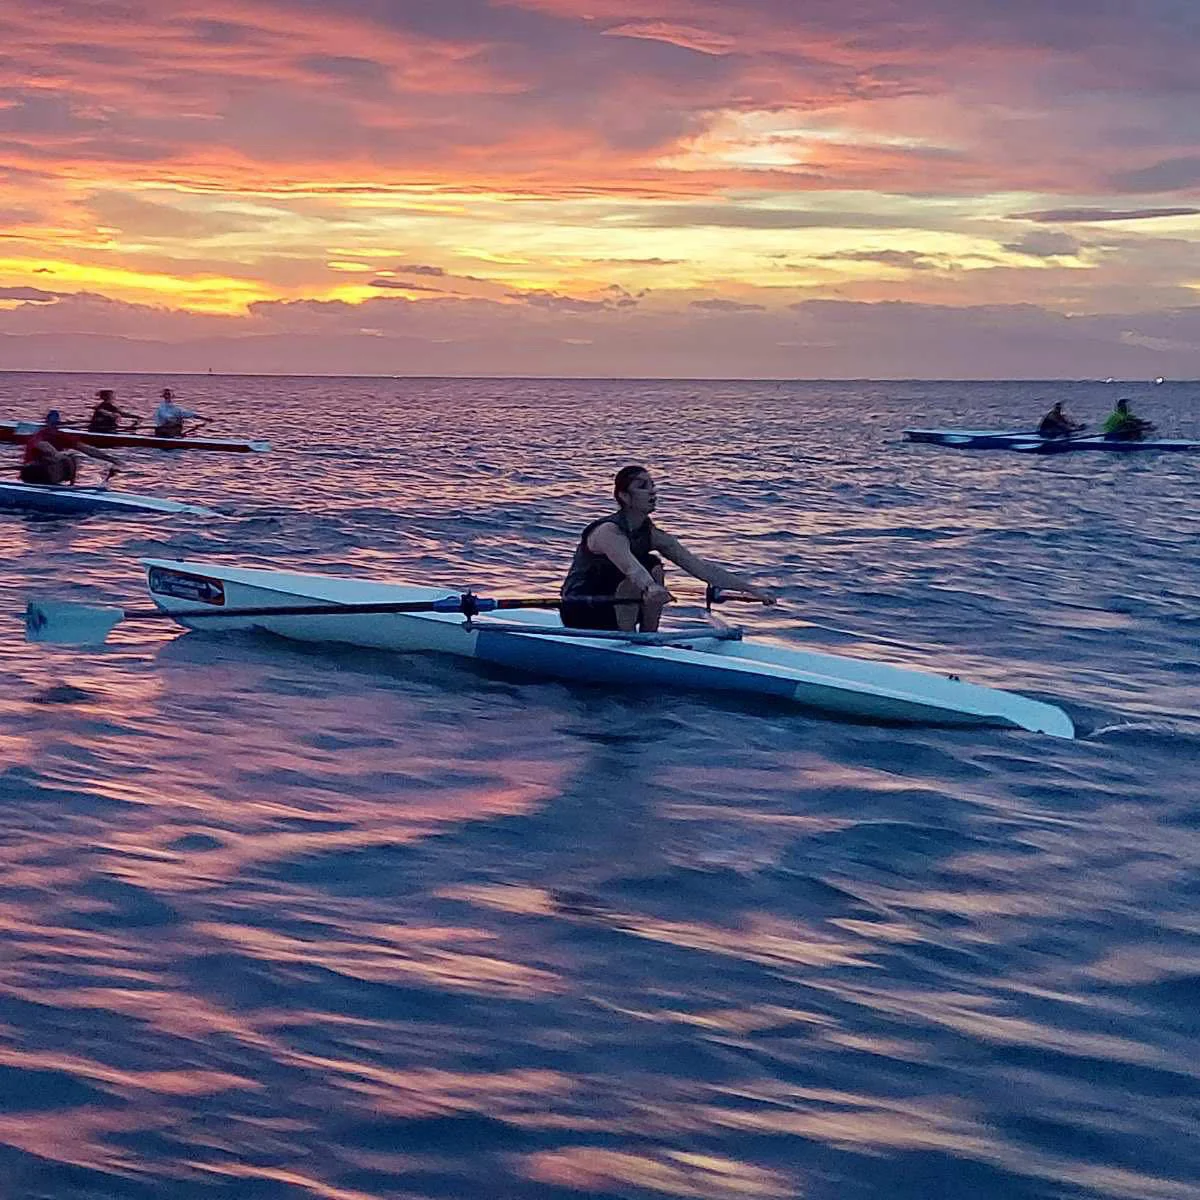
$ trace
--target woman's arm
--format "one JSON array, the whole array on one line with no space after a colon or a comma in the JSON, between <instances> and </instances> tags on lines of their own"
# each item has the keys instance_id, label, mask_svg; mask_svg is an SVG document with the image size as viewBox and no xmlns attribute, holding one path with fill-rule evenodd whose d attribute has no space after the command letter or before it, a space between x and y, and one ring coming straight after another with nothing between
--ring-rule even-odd
<instances>
[{"instance_id":1,"label":"woman's arm","mask_svg":"<svg viewBox=\"0 0 1200 1200\"><path fill-rule=\"evenodd\" d=\"M74 448L81 453L93 458L106 461L114 467L118 468L122 465L119 459L110 453L84 444L80 444Z\"/></svg>"},{"instance_id":2,"label":"woman's arm","mask_svg":"<svg viewBox=\"0 0 1200 1200\"><path fill-rule=\"evenodd\" d=\"M771 590L757 585L745 577L703 558L687 549L677 538L656 528L652 543L654 548L689 574L714 587L741 591L767 604L775 604L776 598Z\"/></svg>"},{"instance_id":3,"label":"woman's arm","mask_svg":"<svg viewBox=\"0 0 1200 1200\"><path fill-rule=\"evenodd\" d=\"M588 548L596 553L605 555L642 593L655 585L655 581L649 571L634 556L628 538L610 521L597 527L588 537Z\"/></svg>"}]
</instances>

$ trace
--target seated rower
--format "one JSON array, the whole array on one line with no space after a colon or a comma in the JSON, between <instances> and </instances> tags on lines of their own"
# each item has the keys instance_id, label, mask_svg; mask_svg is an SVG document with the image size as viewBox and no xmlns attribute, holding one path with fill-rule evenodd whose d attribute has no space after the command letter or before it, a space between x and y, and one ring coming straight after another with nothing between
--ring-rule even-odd
<instances>
[{"instance_id":1,"label":"seated rower","mask_svg":"<svg viewBox=\"0 0 1200 1200\"><path fill-rule=\"evenodd\" d=\"M161 392L162 398L153 415L154 435L158 437L175 438L183 436L185 419L193 418L202 419L197 412L181 407L175 403L173 392L168 388Z\"/></svg>"},{"instance_id":2,"label":"seated rower","mask_svg":"<svg viewBox=\"0 0 1200 1200\"><path fill-rule=\"evenodd\" d=\"M56 409L47 413L43 426L25 442L23 462L19 472L22 483L44 485L74 484L76 478L79 454L108 462L114 471L121 466L119 459L104 451L82 444L77 436L61 431L61 415Z\"/></svg>"},{"instance_id":3,"label":"seated rower","mask_svg":"<svg viewBox=\"0 0 1200 1200\"><path fill-rule=\"evenodd\" d=\"M1115 440L1141 440L1147 432L1151 432L1156 428L1153 423L1138 417L1130 410L1128 399L1123 398L1118 400L1115 410L1106 420L1103 426L1103 434L1105 438Z\"/></svg>"},{"instance_id":4,"label":"seated rower","mask_svg":"<svg viewBox=\"0 0 1200 1200\"><path fill-rule=\"evenodd\" d=\"M674 598L666 586L661 554L692 576L718 588L736 590L770 605L777 601L773 592L687 550L677 538L660 530L649 517L656 507L656 489L650 473L642 466L632 465L621 468L614 480L614 495L620 510L590 523L584 530L562 589L561 619L568 628L657 632L663 608Z\"/></svg>"},{"instance_id":5,"label":"seated rower","mask_svg":"<svg viewBox=\"0 0 1200 1200\"><path fill-rule=\"evenodd\" d=\"M1086 427L1083 423L1074 422L1066 413L1062 401L1055 403L1051 410L1043 417L1037 431L1039 436L1048 439L1067 437L1079 432Z\"/></svg>"},{"instance_id":6,"label":"seated rower","mask_svg":"<svg viewBox=\"0 0 1200 1200\"><path fill-rule=\"evenodd\" d=\"M101 389L96 394L98 402L93 408L88 425L88 432L105 433L116 433L119 428L119 418L132 419L135 426L139 419L138 415L123 409L116 405L114 391L110 389Z\"/></svg>"}]
</instances>

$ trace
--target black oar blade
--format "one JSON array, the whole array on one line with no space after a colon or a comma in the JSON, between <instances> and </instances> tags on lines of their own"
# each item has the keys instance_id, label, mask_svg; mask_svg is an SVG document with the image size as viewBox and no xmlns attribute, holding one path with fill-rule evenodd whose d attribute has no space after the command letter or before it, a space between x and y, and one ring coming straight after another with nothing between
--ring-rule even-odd
<instances>
[{"instance_id":1,"label":"black oar blade","mask_svg":"<svg viewBox=\"0 0 1200 1200\"><path fill-rule=\"evenodd\" d=\"M125 616L124 609L112 606L95 606L72 602L42 601L30 601L25 612L26 641L32 642L83 645L103 643L109 633Z\"/></svg>"}]
</instances>

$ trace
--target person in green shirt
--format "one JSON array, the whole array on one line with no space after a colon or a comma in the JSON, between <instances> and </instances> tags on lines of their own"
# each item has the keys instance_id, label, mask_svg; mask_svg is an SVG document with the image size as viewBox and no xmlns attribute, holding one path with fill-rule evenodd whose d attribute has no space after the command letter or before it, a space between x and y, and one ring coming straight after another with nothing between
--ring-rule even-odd
<instances>
[{"instance_id":1,"label":"person in green shirt","mask_svg":"<svg viewBox=\"0 0 1200 1200\"><path fill-rule=\"evenodd\" d=\"M1104 421L1102 432L1106 438L1117 440L1140 440L1149 432L1155 429L1154 424L1133 414L1129 407L1129 400L1123 398L1118 400L1115 411Z\"/></svg>"}]
</instances>

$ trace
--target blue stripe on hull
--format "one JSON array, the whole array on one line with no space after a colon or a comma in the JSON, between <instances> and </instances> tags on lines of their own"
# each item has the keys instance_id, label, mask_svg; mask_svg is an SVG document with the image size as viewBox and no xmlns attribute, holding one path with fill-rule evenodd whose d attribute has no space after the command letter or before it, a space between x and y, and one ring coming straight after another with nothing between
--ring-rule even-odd
<instances>
[{"instance_id":1,"label":"blue stripe on hull","mask_svg":"<svg viewBox=\"0 0 1200 1200\"><path fill-rule=\"evenodd\" d=\"M1036 432L909 429L904 431L905 440L912 442L940 445L963 449L1011 448L1014 444L1040 441Z\"/></svg>"},{"instance_id":2,"label":"blue stripe on hull","mask_svg":"<svg viewBox=\"0 0 1200 1200\"><path fill-rule=\"evenodd\" d=\"M549 637L479 631L474 654L479 660L527 672L572 680L609 684L715 690L793 699L797 684L789 679L722 666L720 657L714 655L712 663L690 661L668 648L656 649L654 653L631 652L604 645L557 641Z\"/></svg>"},{"instance_id":3,"label":"blue stripe on hull","mask_svg":"<svg viewBox=\"0 0 1200 1200\"><path fill-rule=\"evenodd\" d=\"M60 492L52 489L19 491L14 488L0 488L0 507L26 511L73 514L98 512L107 509L122 507L129 511L130 506L122 506L104 502L104 498L91 495L81 489L72 489L64 487Z\"/></svg>"},{"instance_id":4,"label":"blue stripe on hull","mask_svg":"<svg viewBox=\"0 0 1200 1200\"><path fill-rule=\"evenodd\" d=\"M1098 438L1051 440L1043 441L1037 447L1037 453L1056 453L1092 450L1109 452L1166 451L1195 451L1200 449L1200 442L1182 439L1144 440L1127 440Z\"/></svg>"}]
</instances>

